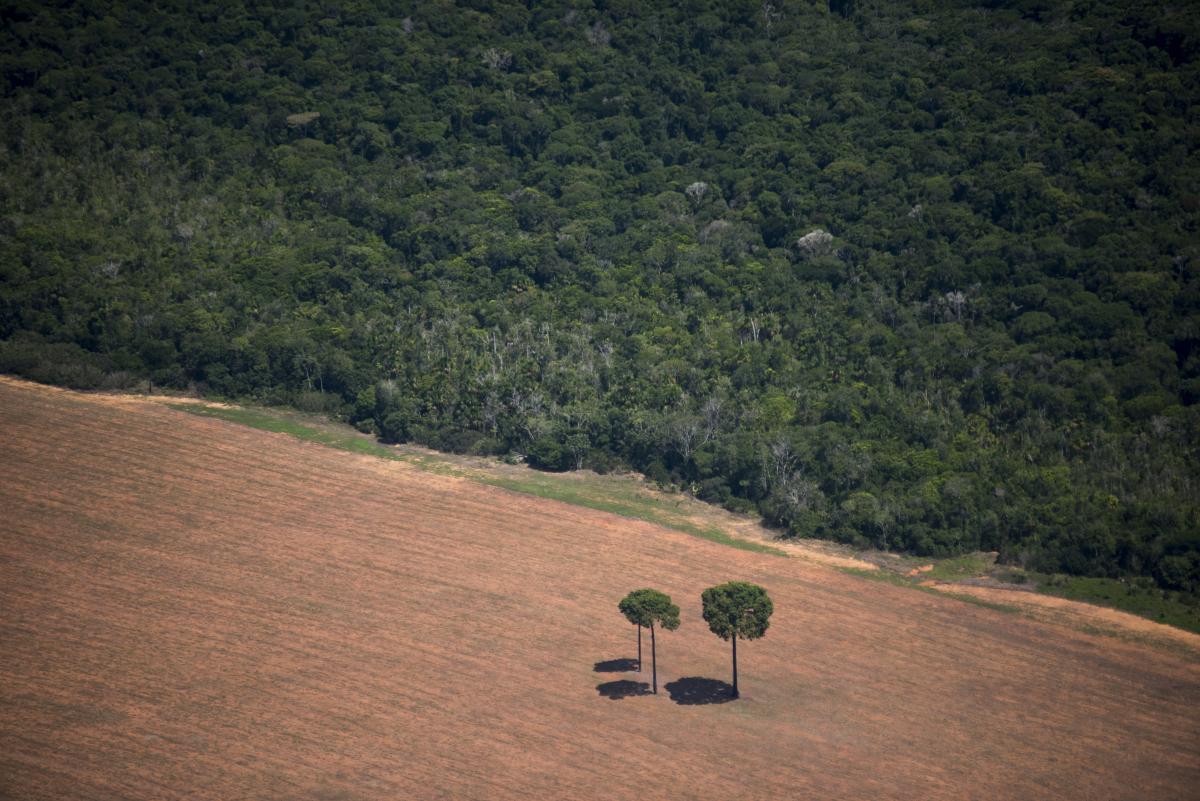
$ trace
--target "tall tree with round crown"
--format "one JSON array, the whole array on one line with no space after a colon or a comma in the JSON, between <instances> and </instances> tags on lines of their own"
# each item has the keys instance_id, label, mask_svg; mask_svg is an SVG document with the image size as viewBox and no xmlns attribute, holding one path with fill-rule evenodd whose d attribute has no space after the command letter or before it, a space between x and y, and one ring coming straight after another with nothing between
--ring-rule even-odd
<instances>
[{"instance_id":1,"label":"tall tree with round crown","mask_svg":"<svg viewBox=\"0 0 1200 801\"><path fill-rule=\"evenodd\" d=\"M747 582L734 581L708 588L702 594L703 616L713 633L725 640L732 640L732 697L739 698L737 663L737 641L739 637L749 640L756 639L764 635L769 625L769 619L773 611L773 604L765 589L758 585Z\"/></svg>"},{"instance_id":2,"label":"tall tree with round crown","mask_svg":"<svg viewBox=\"0 0 1200 801\"><path fill-rule=\"evenodd\" d=\"M680 626L679 607L672 602L669 596L657 590L647 588L633 591L620 601L619 609L628 620L638 626L638 669L641 670L641 628L646 626L650 629L652 644L652 691L657 694L657 675L655 625L671 632Z\"/></svg>"}]
</instances>

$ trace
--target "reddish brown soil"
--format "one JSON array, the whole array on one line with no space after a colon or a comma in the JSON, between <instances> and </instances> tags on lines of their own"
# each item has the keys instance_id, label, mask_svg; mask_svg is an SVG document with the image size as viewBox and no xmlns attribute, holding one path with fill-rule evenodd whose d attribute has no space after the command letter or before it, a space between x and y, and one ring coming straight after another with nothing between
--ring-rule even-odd
<instances>
[{"instance_id":1,"label":"reddish brown soil","mask_svg":"<svg viewBox=\"0 0 1200 801\"><path fill-rule=\"evenodd\" d=\"M1200 798L1200 666L1187 656L1065 629L945 598L844 575L811 562L733 550L676 532L185 414L155 404L116 402L0 381L0 797L23 799L858 799ZM729 680L729 646L709 634L699 614L699 592L734 577L763 584L777 607L768 636L740 647L743 699L730 703L676 703L663 685L711 701L707 684L680 677ZM634 674L595 672L594 663L634 656L635 634L615 609L625 591L657 586L681 603L683 627L659 637L660 695L618 697Z\"/></svg>"}]
</instances>

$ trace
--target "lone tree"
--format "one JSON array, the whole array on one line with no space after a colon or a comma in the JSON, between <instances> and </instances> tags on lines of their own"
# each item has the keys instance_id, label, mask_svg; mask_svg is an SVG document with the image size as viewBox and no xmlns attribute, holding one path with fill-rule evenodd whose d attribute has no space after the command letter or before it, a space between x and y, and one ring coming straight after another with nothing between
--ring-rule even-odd
<instances>
[{"instance_id":1,"label":"lone tree","mask_svg":"<svg viewBox=\"0 0 1200 801\"><path fill-rule=\"evenodd\" d=\"M764 635L768 627L773 605L765 589L752 583L734 581L708 588L702 594L703 616L713 633L725 640L732 640L732 662L733 666L732 697L739 698L737 666L737 641L739 636L748 640L756 639Z\"/></svg>"},{"instance_id":2,"label":"lone tree","mask_svg":"<svg viewBox=\"0 0 1200 801\"><path fill-rule=\"evenodd\" d=\"M618 605L619 610L629 621L637 626L638 639L637 664L637 671L641 672L642 652L642 648L641 631L643 627L640 606L638 602L638 593L643 591L635 591L629 593L626 597L621 600Z\"/></svg>"},{"instance_id":3,"label":"lone tree","mask_svg":"<svg viewBox=\"0 0 1200 801\"><path fill-rule=\"evenodd\" d=\"M669 596L659 591L651 589L641 589L629 593L619 604L619 609L630 622L638 625L638 669L641 670L641 630L643 626L650 627L652 643L652 682L653 692L657 694L657 675L655 629L656 624L666 630L674 631L680 626L679 607L673 604Z\"/></svg>"}]
</instances>

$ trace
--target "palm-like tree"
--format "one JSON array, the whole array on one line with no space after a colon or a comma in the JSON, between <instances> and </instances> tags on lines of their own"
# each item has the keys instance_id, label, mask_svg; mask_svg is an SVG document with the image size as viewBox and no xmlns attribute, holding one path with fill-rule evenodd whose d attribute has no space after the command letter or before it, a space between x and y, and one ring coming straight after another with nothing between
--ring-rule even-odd
<instances>
[{"instance_id":1,"label":"palm-like tree","mask_svg":"<svg viewBox=\"0 0 1200 801\"><path fill-rule=\"evenodd\" d=\"M773 608L771 600L763 587L747 582L729 582L706 589L702 594L703 616L713 633L725 640L732 640L733 683L732 697L739 698L737 664L737 641L739 636L745 639L757 639L765 634Z\"/></svg>"},{"instance_id":2,"label":"palm-like tree","mask_svg":"<svg viewBox=\"0 0 1200 801\"><path fill-rule=\"evenodd\" d=\"M649 627L652 641L652 691L657 694L657 672L655 627L658 626L665 630L673 631L680 626L679 607L673 604L669 596L659 591L651 589L641 589L629 593L619 604L619 609L630 622L638 625L638 668L641 669L641 627Z\"/></svg>"}]
</instances>

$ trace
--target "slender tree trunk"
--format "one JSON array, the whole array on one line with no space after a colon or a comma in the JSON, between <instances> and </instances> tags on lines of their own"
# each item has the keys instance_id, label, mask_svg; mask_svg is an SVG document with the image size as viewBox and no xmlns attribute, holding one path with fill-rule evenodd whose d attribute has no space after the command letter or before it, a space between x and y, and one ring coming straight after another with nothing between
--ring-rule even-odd
<instances>
[{"instance_id":1,"label":"slender tree trunk","mask_svg":"<svg viewBox=\"0 0 1200 801\"><path fill-rule=\"evenodd\" d=\"M732 638L732 651L733 673L733 681L732 698L739 698L737 667L737 637L735 633Z\"/></svg>"},{"instance_id":2,"label":"slender tree trunk","mask_svg":"<svg viewBox=\"0 0 1200 801\"><path fill-rule=\"evenodd\" d=\"M650 626L652 642L652 681L653 693L657 695L657 681L656 660L655 629L653 623Z\"/></svg>"},{"instance_id":3,"label":"slender tree trunk","mask_svg":"<svg viewBox=\"0 0 1200 801\"><path fill-rule=\"evenodd\" d=\"M639 623L638 628L638 649L637 668L637 672L641 672L642 664L642 640L641 635L642 631L642 627Z\"/></svg>"}]
</instances>

